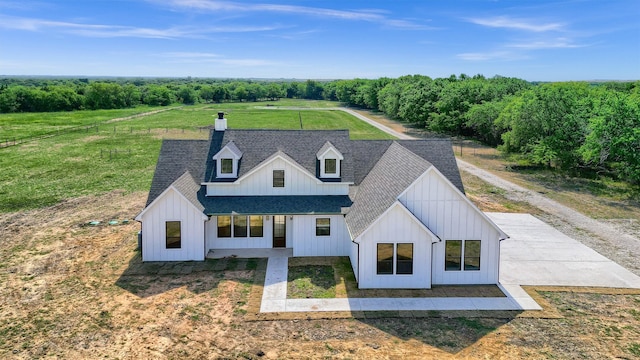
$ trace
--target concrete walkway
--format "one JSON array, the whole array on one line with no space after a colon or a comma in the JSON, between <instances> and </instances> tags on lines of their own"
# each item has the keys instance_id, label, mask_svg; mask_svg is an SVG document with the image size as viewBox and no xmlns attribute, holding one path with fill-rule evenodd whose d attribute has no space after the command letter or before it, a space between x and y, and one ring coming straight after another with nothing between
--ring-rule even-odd
<instances>
[{"instance_id":1,"label":"concrete walkway","mask_svg":"<svg viewBox=\"0 0 640 360\"><path fill-rule=\"evenodd\" d=\"M267 267L260 312L311 312L334 311L389 311L396 310L400 311L437 310L443 311L450 310L541 310L540 306L519 287L511 289L502 289L508 297L458 297L436 298L344 298L322 299L287 299L287 288L288 258L283 256L277 256L268 258Z\"/></svg>"},{"instance_id":2,"label":"concrete walkway","mask_svg":"<svg viewBox=\"0 0 640 360\"><path fill-rule=\"evenodd\" d=\"M565 235L538 219L528 214L487 213L486 214L511 237L501 243L500 279L499 287L507 296L497 298L483 297L411 298L345 298L323 299L287 299L288 256L284 253L275 253L268 261L260 312L311 312L334 311L401 311L434 310L438 311L457 310L541 310L540 306L522 289L520 285L632 288L640 288L640 278L626 269L579 242Z\"/></svg>"}]
</instances>

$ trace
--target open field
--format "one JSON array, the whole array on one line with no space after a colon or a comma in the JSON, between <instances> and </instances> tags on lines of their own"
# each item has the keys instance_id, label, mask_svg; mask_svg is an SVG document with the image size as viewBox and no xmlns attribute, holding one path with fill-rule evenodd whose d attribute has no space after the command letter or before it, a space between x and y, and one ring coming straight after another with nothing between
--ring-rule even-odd
<instances>
[{"instance_id":1,"label":"open field","mask_svg":"<svg viewBox=\"0 0 640 360\"><path fill-rule=\"evenodd\" d=\"M137 223L91 226L87 222L132 219L143 207L162 138L205 137L217 110L227 111L230 127L288 126L299 129L299 111L251 109L252 104L223 104L224 109L212 104L189 107L98 128L97 133L70 134L0 150L0 319L0 358L120 358L268 359L311 358L365 359L392 358L421 359L565 359L640 358L640 293L604 289L539 289L537 295L546 311L533 313L495 312L435 312L423 314L372 313L350 318L332 318L330 314L305 314L257 322L255 303L259 303L265 260L225 259L194 263L141 263L136 247ZM484 211L537 212L526 203L507 199L502 192L472 176L462 175L468 195ZM301 111L304 126L361 127L361 122L339 112ZM603 197L607 206L615 207L629 200ZM335 286L335 297L347 296L349 288ZM359 138L386 136L365 129ZM633 209L620 213L620 217L635 214ZM316 107L293 102L285 106ZM345 275L339 265L333 272Z\"/></svg>"},{"instance_id":2,"label":"open field","mask_svg":"<svg viewBox=\"0 0 640 360\"><path fill-rule=\"evenodd\" d=\"M36 208L55 204L62 200L85 195L98 194L117 189L128 191L147 191L154 171L162 138L206 138L218 110L229 112L229 126L233 128L263 128L300 129L300 116L305 129L349 129L354 139L389 138L387 134L340 111L320 111L266 110L254 109L255 104L234 104L210 105L183 107L143 117L125 120L16 146L0 149L0 198L0 213ZM34 124L19 125L32 130ZM29 118L34 114L16 114Z\"/></svg>"},{"instance_id":3,"label":"open field","mask_svg":"<svg viewBox=\"0 0 640 360\"><path fill-rule=\"evenodd\" d=\"M48 133L63 130L74 127L91 125L117 118L121 118L152 111L166 109L162 107L155 107L141 106L136 108L105 110L90 110L67 112L33 113L20 113L0 114L0 142L8 140L37 136Z\"/></svg>"}]
</instances>

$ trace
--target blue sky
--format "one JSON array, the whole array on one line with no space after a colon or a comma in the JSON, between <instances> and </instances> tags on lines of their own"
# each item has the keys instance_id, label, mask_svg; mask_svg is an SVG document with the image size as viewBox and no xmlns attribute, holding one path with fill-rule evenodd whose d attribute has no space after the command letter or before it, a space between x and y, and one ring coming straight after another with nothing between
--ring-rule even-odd
<instances>
[{"instance_id":1,"label":"blue sky","mask_svg":"<svg viewBox=\"0 0 640 360\"><path fill-rule=\"evenodd\" d=\"M409 74L420 74L434 77L447 77L452 74L511 76L533 81L593 80L640 80L640 0L584 0L562 1L529 0L509 1L494 0L350 1L279 0L251 1L178 0L64 0L22 1L0 0L0 75L45 75L282 78L317 79L398 77Z\"/></svg>"}]
</instances>

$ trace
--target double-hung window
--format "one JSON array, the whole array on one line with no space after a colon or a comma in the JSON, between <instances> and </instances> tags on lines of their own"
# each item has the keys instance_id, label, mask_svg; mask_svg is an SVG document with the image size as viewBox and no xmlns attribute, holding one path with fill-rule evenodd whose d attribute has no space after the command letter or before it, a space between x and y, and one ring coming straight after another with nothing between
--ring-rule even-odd
<instances>
[{"instance_id":1,"label":"double-hung window","mask_svg":"<svg viewBox=\"0 0 640 360\"><path fill-rule=\"evenodd\" d=\"M316 218L316 236L330 236L330 218Z\"/></svg>"},{"instance_id":2,"label":"double-hung window","mask_svg":"<svg viewBox=\"0 0 640 360\"><path fill-rule=\"evenodd\" d=\"M273 187L285 187L284 170L273 170Z\"/></svg>"}]
</instances>

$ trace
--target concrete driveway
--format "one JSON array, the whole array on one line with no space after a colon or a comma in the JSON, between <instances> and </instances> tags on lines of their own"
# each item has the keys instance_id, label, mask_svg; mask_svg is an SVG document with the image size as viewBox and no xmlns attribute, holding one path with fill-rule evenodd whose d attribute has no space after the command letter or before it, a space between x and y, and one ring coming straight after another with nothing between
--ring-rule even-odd
<instances>
[{"instance_id":1,"label":"concrete driveway","mask_svg":"<svg viewBox=\"0 0 640 360\"><path fill-rule=\"evenodd\" d=\"M500 283L504 285L536 285L625 288L640 288L640 278L616 263L577 241L567 236L531 215L527 214L486 213L510 238L501 242Z\"/></svg>"}]
</instances>

